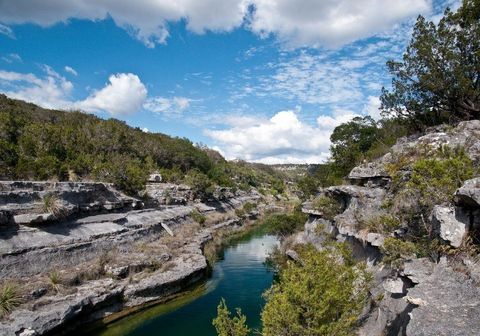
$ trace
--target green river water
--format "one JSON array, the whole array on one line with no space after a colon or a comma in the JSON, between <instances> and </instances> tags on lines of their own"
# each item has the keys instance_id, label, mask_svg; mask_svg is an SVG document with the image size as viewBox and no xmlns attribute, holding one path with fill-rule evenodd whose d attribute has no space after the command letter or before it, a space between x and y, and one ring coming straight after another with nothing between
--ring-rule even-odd
<instances>
[{"instance_id":1,"label":"green river water","mask_svg":"<svg viewBox=\"0 0 480 336\"><path fill-rule=\"evenodd\" d=\"M211 278L203 284L177 299L142 311L126 317L94 333L95 336L186 336L190 335L201 336L212 336L217 335L211 321L216 315L216 309L220 299L224 297L231 311L236 307L240 307L247 318L247 322L251 328L258 329L260 325L260 314L264 301L262 294L272 283L274 273L265 265L265 260L269 252L278 242L277 237L270 235L258 236L225 249L222 259L215 264Z\"/></svg>"}]
</instances>

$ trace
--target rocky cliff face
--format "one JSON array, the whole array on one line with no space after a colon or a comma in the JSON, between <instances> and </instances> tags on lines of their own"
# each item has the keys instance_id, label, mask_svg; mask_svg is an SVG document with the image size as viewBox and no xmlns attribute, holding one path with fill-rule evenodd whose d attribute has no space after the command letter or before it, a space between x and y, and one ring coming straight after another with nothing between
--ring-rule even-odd
<instances>
[{"instance_id":1,"label":"rocky cliff face","mask_svg":"<svg viewBox=\"0 0 480 336\"><path fill-rule=\"evenodd\" d=\"M341 212L331 220L324 219L322 212L310 202L304 203L304 211L311 216L303 231L295 240L300 243L312 243L320 249L325 238L334 236L336 240L349 242L353 248L354 254L358 259L367 261L375 278L367 313L362 318L358 335L406 335L410 336L443 335L480 335L480 325L474 317L480 313L480 297L478 289L480 282L480 268L477 263L476 252L467 253L465 249L475 250L480 226L480 177L465 181L451 196L452 201L434 205L431 215L422 219L429 230L429 239L440 241L439 250L427 251L426 257L419 258L412 255L402 255L400 264L391 265L383 262L386 238L406 239L411 233L407 223L401 223L393 230L373 230L366 224L373 218L381 218L388 215L391 210L386 204L402 191L398 186L398 178L408 181L413 171L408 165L398 166L399 157L411 159L420 148L427 155L448 146L452 148L462 147L478 170L480 155L480 121L461 122L453 129L437 128L424 135L400 139L390 152L373 162L365 163L353 169L349 176L349 184L330 187L321 191L321 195L335 199L341 206ZM391 166L396 164L400 169L396 176L391 175ZM407 199L403 201L415 204L419 199ZM447 251L440 259L440 251Z\"/></svg>"},{"instance_id":2,"label":"rocky cliff face","mask_svg":"<svg viewBox=\"0 0 480 336\"><path fill-rule=\"evenodd\" d=\"M164 193L152 193L149 201L145 203L115 190L112 185L100 183L0 182L0 278L4 284L14 284L21 295L22 305L0 321L0 335L38 335L66 333L77 324L104 318L116 312L141 306L163 300L204 278L207 273L207 263L203 253L203 247L215 231L227 227L238 227L241 223L233 211L248 201L257 202L260 198L258 193L231 193L208 204L193 202L188 197L188 188L157 184L148 187L149 190L176 190L174 197L185 199L175 205L164 205ZM208 220L201 225L192 219L192 212L204 214Z\"/></svg>"}]
</instances>

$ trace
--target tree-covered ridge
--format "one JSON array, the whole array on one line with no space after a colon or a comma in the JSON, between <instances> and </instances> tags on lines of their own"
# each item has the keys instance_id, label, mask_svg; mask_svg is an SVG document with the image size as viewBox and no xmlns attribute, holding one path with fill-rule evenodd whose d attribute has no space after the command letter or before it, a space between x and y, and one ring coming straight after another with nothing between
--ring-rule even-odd
<instances>
[{"instance_id":1,"label":"tree-covered ridge","mask_svg":"<svg viewBox=\"0 0 480 336\"><path fill-rule=\"evenodd\" d=\"M207 189L215 184L221 186L246 188L250 186L270 188L282 192L283 184L273 169L258 165L228 162L217 152L196 146L186 138L175 138L159 133L147 133L138 128L132 128L122 121L115 119L104 120L95 116L77 111L68 112L44 109L34 105L0 95L0 179L16 179L37 180L54 179L59 180L88 179L112 182L127 192L134 193L142 189L149 174L156 170L160 171L168 182L186 182L196 187Z\"/></svg>"}]
</instances>

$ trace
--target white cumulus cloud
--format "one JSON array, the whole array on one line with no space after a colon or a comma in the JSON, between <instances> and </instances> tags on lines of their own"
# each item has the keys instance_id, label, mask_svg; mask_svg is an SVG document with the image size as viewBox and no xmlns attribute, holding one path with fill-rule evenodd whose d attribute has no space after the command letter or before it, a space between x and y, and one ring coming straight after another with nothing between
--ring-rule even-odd
<instances>
[{"instance_id":1,"label":"white cumulus cloud","mask_svg":"<svg viewBox=\"0 0 480 336\"><path fill-rule=\"evenodd\" d=\"M71 95L74 84L56 72L51 67L44 65L42 67L44 74L43 78L31 73L22 73L0 70L0 91L10 97L23 100L34 103L47 108L70 109L78 109L90 112L104 111L116 116L122 116L132 114L140 110L147 97L147 89L137 75L129 73L122 73L111 75L107 84L102 88L93 92L85 100L72 100Z\"/></svg>"},{"instance_id":2,"label":"white cumulus cloud","mask_svg":"<svg viewBox=\"0 0 480 336\"><path fill-rule=\"evenodd\" d=\"M71 18L94 20L100 20L111 17L117 25L123 28L149 47L153 47L158 43L164 43L169 35L167 23L185 20L189 30L196 33L202 33L208 30L218 32L230 31L235 28L244 26L261 36L275 35L288 45L295 47L305 46L316 47L325 45L330 46L338 46L382 31L391 27L401 20L431 10L431 0L311 0L140 0L136 1L124 0L78 0L74 1L54 0L33 1L29 0L16 0L14 1L0 1L0 33L13 37L13 31L7 25L31 22L44 26L48 26L58 22L66 22Z\"/></svg>"},{"instance_id":3,"label":"white cumulus cloud","mask_svg":"<svg viewBox=\"0 0 480 336\"><path fill-rule=\"evenodd\" d=\"M324 45L336 47L382 31L391 27L396 23L408 17L427 11L431 8L431 0L347 0L334 1L330 0L254 0L255 11L250 25L253 31L263 35L274 34L293 47L310 46L316 47Z\"/></svg>"},{"instance_id":4,"label":"white cumulus cloud","mask_svg":"<svg viewBox=\"0 0 480 336\"><path fill-rule=\"evenodd\" d=\"M88 111L106 111L113 115L128 115L136 112L140 110L147 97L147 90L145 86L141 81L137 75L130 73L120 73L109 76L109 83L105 85L105 87L93 93L83 101L77 102L74 105L79 108Z\"/></svg>"},{"instance_id":5,"label":"white cumulus cloud","mask_svg":"<svg viewBox=\"0 0 480 336\"><path fill-rule=\"evenodd\" d=\"M26 74L8 71L4 71L0 70L0 85L4 88L0 91L13 98L20 99L35 103L47 108L66 108L69 104L68 98L73 88L73 84L65 78L61 76L48 66L44 66L45 77L41 78L31 73Z\"/></svg>"},{"instance_id":6,"label":"white cumulus cloud","mask_svg":"<svg viewBox=\"0 0 480 336\"><path fill-rule=\"evenodd\" d=\"M228 159L240 158L251 161L266 163L316 163L325 161L329 155L330 137L332 130L341 123L349 120L356 115L344 114L329 117L321 116L317 118L317 125L313 126L303 122L299 118L296 111L289 110L279 112L269 119L259 119L254 123L251 118L235 123L225 130L206 130L205 134L214 140L218 146Z\"/></svg>"}]
</instances>

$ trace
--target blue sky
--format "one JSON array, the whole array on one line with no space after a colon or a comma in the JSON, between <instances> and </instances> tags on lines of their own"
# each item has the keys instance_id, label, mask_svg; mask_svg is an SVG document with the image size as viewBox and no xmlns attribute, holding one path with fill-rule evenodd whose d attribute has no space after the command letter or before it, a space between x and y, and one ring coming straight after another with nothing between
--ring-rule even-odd
<instances>
[{"instance_id":1,"label":"blue sky","mask_svg":"<svg viewBox=\"0 0 480 336\"><path fill-rule=\"evenodd\" d=\"M78 109L106 118L114 117L147 131L185 137L217 149L229 159L238 158L265 163L304 162L321 162L328 157L329 137L334 127L356 115L371 115L378 119L379 94L382 86L388 86L390 81L385 65L386 60L400 57L409 39L413 24L418 13L437 21L446 6L458 7L458 0L215 0L141 0L137 1L77 0L0 0L0 91L11 97L27 100L49 108Z\"/></svg>"}]
</instances>

